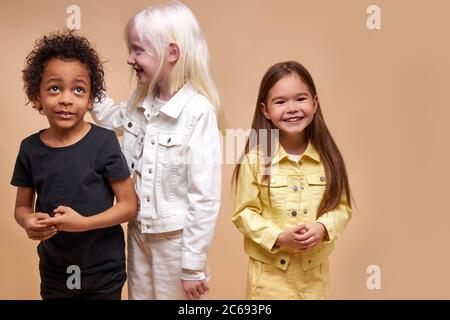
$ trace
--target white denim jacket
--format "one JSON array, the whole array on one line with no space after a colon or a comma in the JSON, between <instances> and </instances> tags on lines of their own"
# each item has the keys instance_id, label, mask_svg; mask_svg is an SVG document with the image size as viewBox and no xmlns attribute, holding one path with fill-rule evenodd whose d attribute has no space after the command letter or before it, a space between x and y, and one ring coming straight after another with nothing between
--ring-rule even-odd
<instances>
[{"instance_id":1,"label":"white denim jacket","mask_svg":"<svg viewBox=\"0 0 450 320\"><path fill-rule=\"evenodd\" d=\"M96 122L123 135L122 148L130 170L136 179L135 187L139 200L138 219L142 233L160 233L183 229L182 268L190 270L204 270L208 251L212 240L220 205L221 191L221 148L216 116L211 103L189 85L185 85L158 111L152 112L154 97L148 96L140 106L130 106L129 102L115 105L113 100L107 97L100 103L95 104L91 115Z\"/></svg>"}]
</instances>

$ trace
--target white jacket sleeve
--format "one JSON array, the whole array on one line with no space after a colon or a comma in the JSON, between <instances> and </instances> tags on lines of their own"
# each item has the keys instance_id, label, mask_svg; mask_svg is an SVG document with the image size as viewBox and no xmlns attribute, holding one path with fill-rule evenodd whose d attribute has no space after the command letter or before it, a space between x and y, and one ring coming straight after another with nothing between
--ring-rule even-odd
<instances>
[{"instance_id":1,"label":"white jacket sleeve","mask_svg":"<svg viewBox=\"0 0 450 320\"><path fill-rule=\"evenodd\" d=\"M186 156L187 162L187 176L188 182L187 195L189 204L185 219L183 237L182 257L181 264L183 269L204 271L208 251L213 239L215 226L220 206L221 190L221 150L220 137L215 114L212 108L206 107L197 119L192 135L187 144Z\"/></svg>"},{"instance_id":2,"label":"white jacket sleeve","mask_svg":"<svg viewBox=\"0 0 450 320\"><path fill-rule=\"evenodd\" d=\"M115 104L114 100L109 97L104 91L103 96L100 102L94 103L93 108L90 114L94 121L99 125L110 130L114 130L117 134L121 135L123 127L123 118L126 112L127 108L127 102L122 102L118 104Z\"/></svg>"}]
</instances>

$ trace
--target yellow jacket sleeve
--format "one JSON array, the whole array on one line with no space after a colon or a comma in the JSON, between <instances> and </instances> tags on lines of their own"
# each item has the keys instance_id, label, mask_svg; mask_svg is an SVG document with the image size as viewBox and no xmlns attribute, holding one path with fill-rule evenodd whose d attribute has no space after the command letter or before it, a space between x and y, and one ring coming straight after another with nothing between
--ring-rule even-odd
<instances>
[{"instance_id":1,"label":"yellow jacket sleeve","mask_svg":"<svg viewBox=\"0 0 450 320\"><path fill-rule=\"evenodd\" d=\"M328 238L325 243L331 242L335 240L341 236L347 225L352 216L352 210L350 206L347 201L345 193L344 192L338 205L335 209L324 214L315 221L321 223L326 227L328 234Z\"/></svg>"},{"instance_id":2,"label":"yellow jacket sleeve","mask_svg":"<svg viewBox=\"0 0 450 320\"><path fill-rule=\"evenodd\" d=\"M272 253L279 250L272 250L276 240L283 230L270 220L264 217L262 207L259 196L259 187L257 182L255 169L256 161L250 162L247 155L241 164L236 187L235 205L234 214L232 220L235 225L244 236L250 239L266 250Z\"/></svg>"}]
</instances>

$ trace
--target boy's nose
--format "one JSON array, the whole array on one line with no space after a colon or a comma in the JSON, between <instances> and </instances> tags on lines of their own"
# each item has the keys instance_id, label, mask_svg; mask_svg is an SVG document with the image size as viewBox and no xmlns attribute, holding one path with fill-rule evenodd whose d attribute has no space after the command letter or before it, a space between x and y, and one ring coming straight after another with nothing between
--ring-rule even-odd
<instances>
[{"instance_id":1,"label":"boy's nose","mask_svg":"<svg viewBox=\"0 0 450 320\"><path fill-rule=\"evenodd\" d=\"M65 92L64 90L60 96L60 104L67 105L72 103L72 98L71 91L70 93L67 89Z\"/></svg>"}]
</instances>

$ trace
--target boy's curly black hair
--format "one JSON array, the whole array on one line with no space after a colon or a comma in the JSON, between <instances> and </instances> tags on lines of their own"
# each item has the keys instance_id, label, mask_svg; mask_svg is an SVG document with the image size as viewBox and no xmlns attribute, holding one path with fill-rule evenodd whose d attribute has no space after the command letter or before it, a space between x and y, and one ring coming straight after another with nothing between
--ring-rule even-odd
<instances>
[{"instance_id":1,"label":"boy's curly black hair","mask_svg":"<svg viewBox=\"0 0 450 320\"><path fill-rule=\"evenodd\" d=\"M90 76L91 86L90 97L96 101L100 101L102 93L105 89L104 74L102 63L97 53L86 38L75 34L69 30L52 33L41 38L36 41L33 51L30 52L26 58L26 65L23 71L24 89L30 102L36 101L39 96L40 90L40 86L44 70L50 60L54 58L59 58L65 60L75 60L84 64L87 68ZM39 110L42 108L33 104L33 108Z\"/></svg>"}]
</instances>

